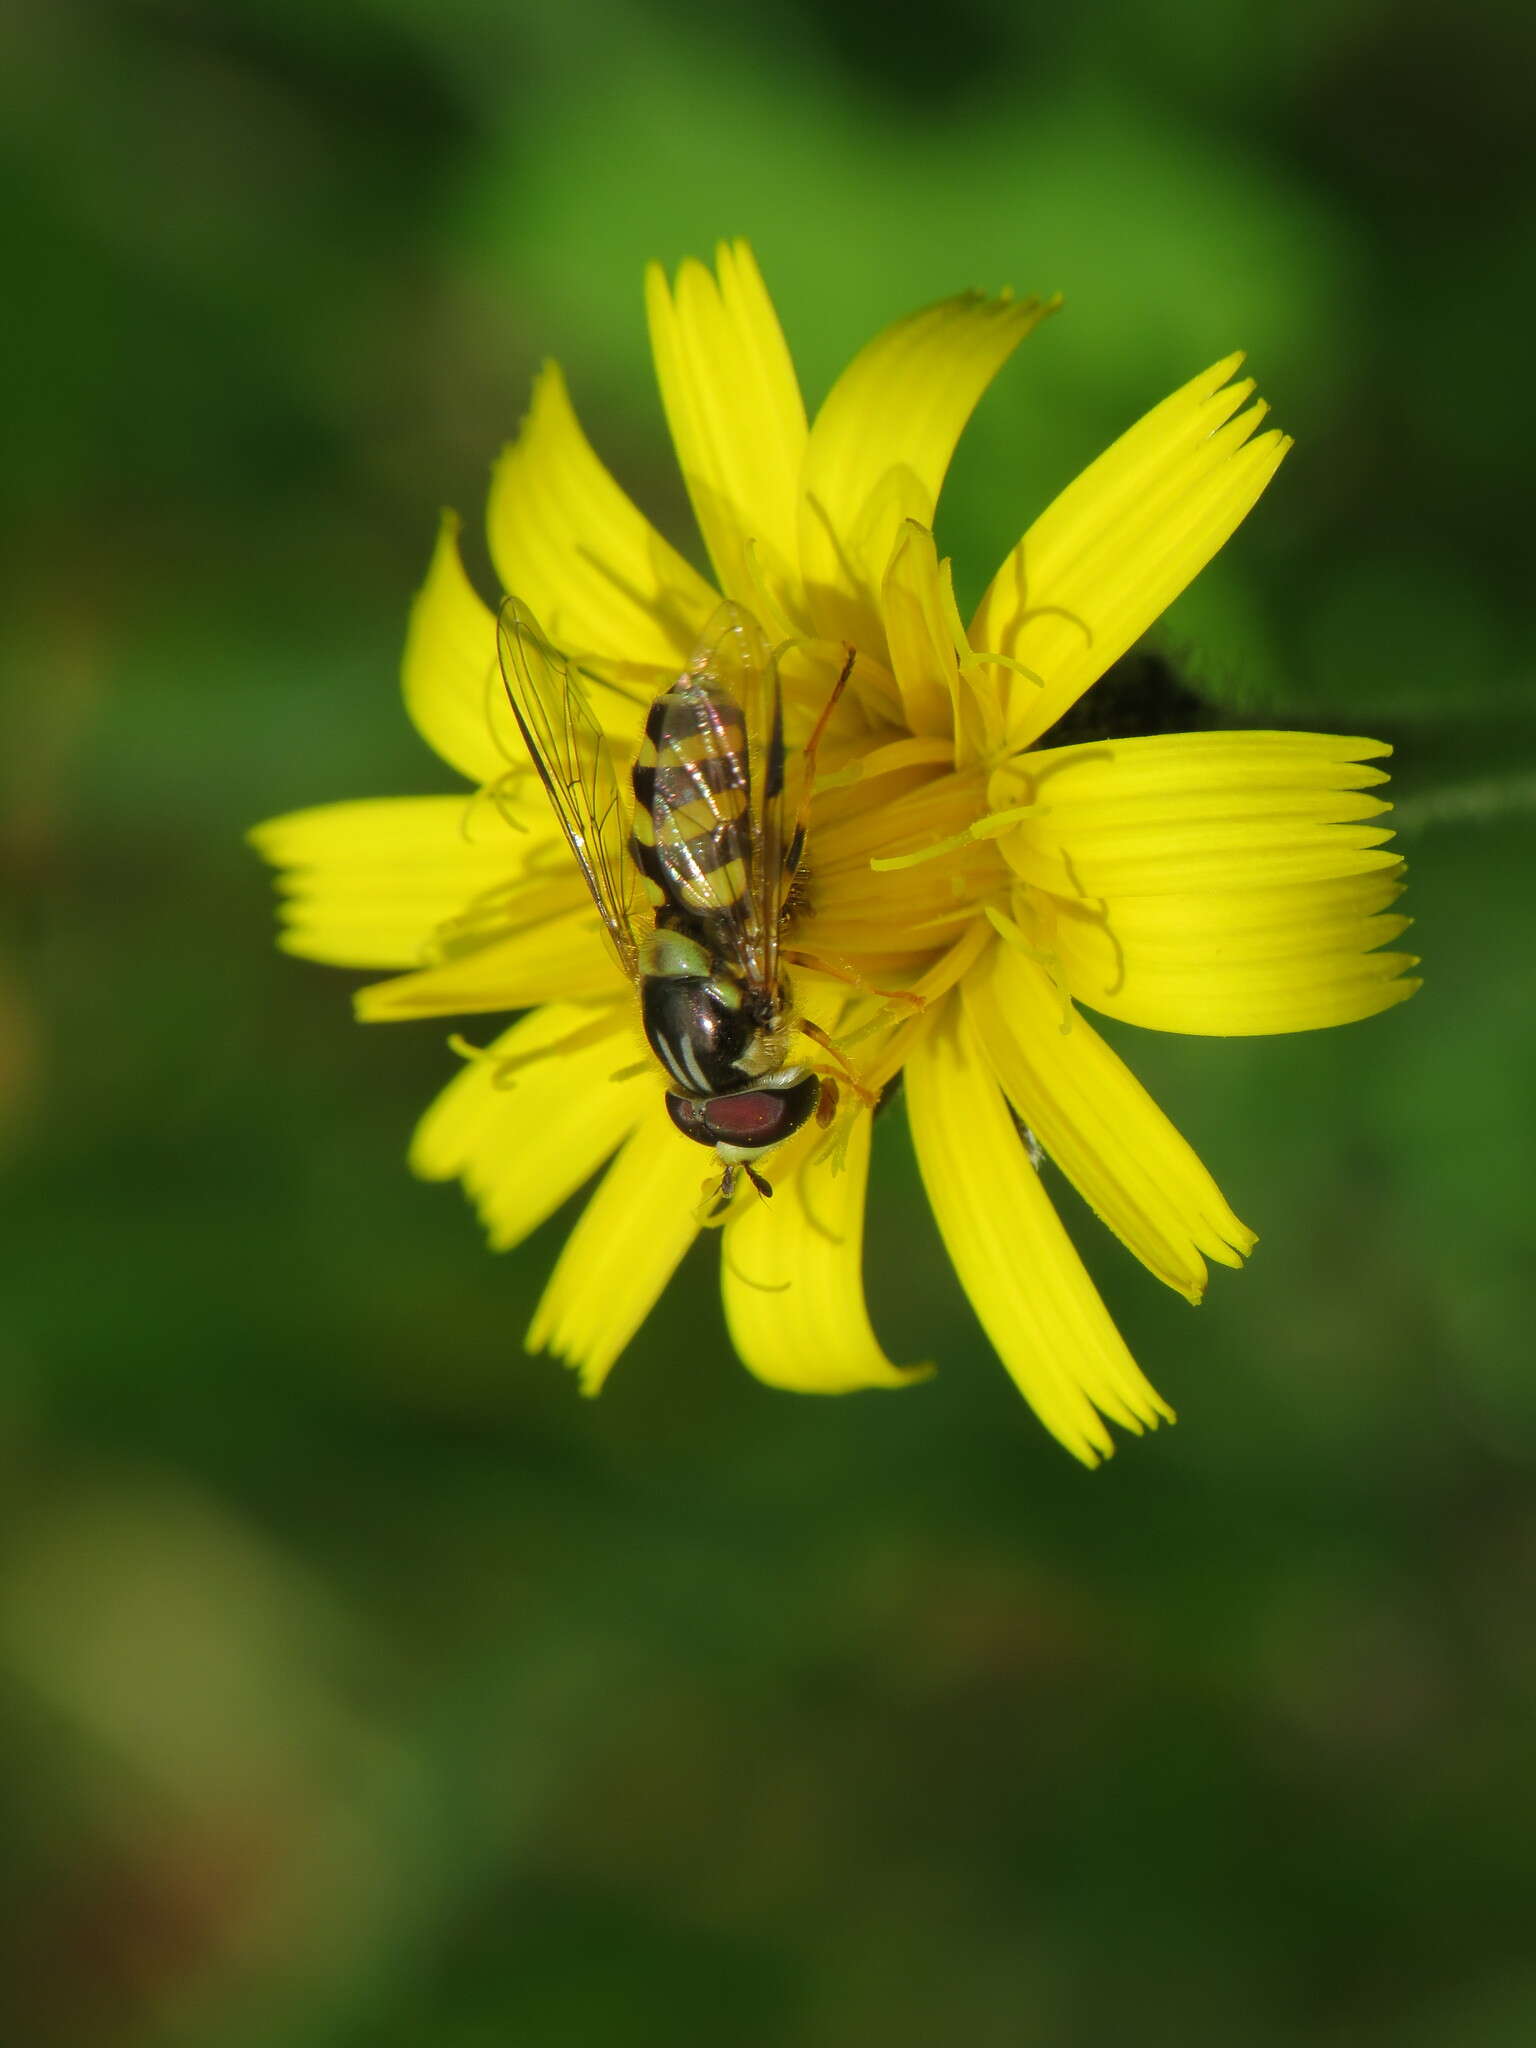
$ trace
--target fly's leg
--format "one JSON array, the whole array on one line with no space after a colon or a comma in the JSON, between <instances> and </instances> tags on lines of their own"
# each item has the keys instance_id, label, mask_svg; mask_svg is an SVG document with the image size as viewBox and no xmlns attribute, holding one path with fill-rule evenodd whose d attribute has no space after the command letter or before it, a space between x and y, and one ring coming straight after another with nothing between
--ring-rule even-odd
<instances>
[{"instance_id":1,"label":"fly's leg","mask_svg":"<svg viewBox=\"0 0 1536 2048\"><path fill-rule=\"evenodd\" d=\"M726 1163L719 1181L707 1180L702 1184L702 1198L696 1214L696 1222L703 1228L717 1227L724 1221L732 1205L739 1170L734 1163Z\"/></svg>"},{"instance_id":2,"label":"fly's leg","mask_svg":"<svg viewBox=\"0 0 1536 2048\"><path fill-rule=\"evenodd\" d=\"M807 1019L801 1019L797 1028L824 1051L840 1071L842 1081L866 1108L874 1108L877 1097L863 1085L856 1072L834 1040L819 1026ZM831 1114L835 1114L840 1084L834 1077L826 1077L823 1082L824 1087L830 1082L834 1092ZM818 1103L817 1122L823 1123Z\"/></svg>"},{"instance_id":3,"label":"fly's leg","mask_svg":"<svg viewBox=\"0 0 1536 2048\"><path fill-rule=\"evenodd\" d=\"M772 1184L747 1161L730 1161L725 1164L719 1183L705 1182L698 1220L702 1227L713 1227L723 1222L731 1209L739 1176L744 1176L760 1198L767 1200L772 1198L774 1191Z\"/></svg>"},{"instance_id":4,"label":"fly's leg","mask_svg":"<svg viewBox=\"0 0 1536 2048\"><path fill-rule=\"evenodd\" d=\"M868 983L859 973L844 962L830 962L823 957L798 950L785 950L781 957L788 962L853 988L860 993L878 997L887 1002L909 1003L915 1016L927 1007L927 999L916 991L884 989Z\"/></svg>"},{"instance_id":5,"label":"fly's leg","mask_svg":"<svg viewBox=\"0 0 1536 2048\"><path fill-rule=\"evenodd\" d=\"M851 676L857 657L857 650L849 645L843 666L802 753L803 770L800 799L785 861L785 871L792 876L798 867L803 851L815 781L815 763L820 744L833 712Z\"/></svg>"}]
</instances>

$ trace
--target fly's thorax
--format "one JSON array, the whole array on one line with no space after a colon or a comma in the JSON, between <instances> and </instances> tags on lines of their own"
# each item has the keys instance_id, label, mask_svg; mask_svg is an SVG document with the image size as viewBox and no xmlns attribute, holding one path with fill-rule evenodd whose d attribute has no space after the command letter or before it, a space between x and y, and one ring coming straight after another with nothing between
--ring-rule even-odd
<instances>
[{"instance_id":1,"label":"fly's thorax","mask_svg":"<svg viewBox=\"0 0 1536 2048\"><path fill-rule=\"evenodd\" d=\"M703 1100L669 1091L665 1103L675 1128L698 1143L712 1147L727 1164L739 1164L757 1159L795 1135L814 1115L821 1091L817 1076L800 1068L786 1067L761 1077L753 1087Z\"/></svg>"},{"instance_id":2,"label":"fly's thorax","mask_svg":"<svg viewBox=\"0 0 1536 2048\"><path fill-rule=\"evenodd\" d=\"M660 925L643 938L640 945L638 967L640 975L646 978L709 981L716 971L716 956L701 936L669 925Z\"/></svg>"},{"instance_id":3,"label":"fly's thorax","mask_svg":"<svg viewBox=\"0 0 1536 2048\"><path fill-rule=\"evenodd\" d=\"M782 1067L787 1036L783 988L772 994L749 987L698 935L661 926L642 943L639 961L639 988L643 1029L653 1051L682 1094L702 1099L733 1092Z\"/></svg>"}]
</instances>

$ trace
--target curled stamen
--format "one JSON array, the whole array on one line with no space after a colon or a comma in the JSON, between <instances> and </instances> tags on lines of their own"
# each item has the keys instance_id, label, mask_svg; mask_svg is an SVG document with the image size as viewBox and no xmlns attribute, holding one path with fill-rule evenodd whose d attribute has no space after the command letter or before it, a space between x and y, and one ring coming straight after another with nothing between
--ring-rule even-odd
<instances>
[{"instance_id":1,"label":"curled stamen","mask_svg":"<svg viewBox=\"0 0 1536 2048\"><path fill-rule=\"evenodd\" d=\"M550 1057L579 1050L596 1043L613 1032L614 1022L612 1015L604 1014L560 1037L530 1048L509 1054L499 1054L491 1047L476 1046L458 1033L450 1034L447 1043L453 1052L464 1060L489 1062L493 1068L492 1085L499 1090L515 1087L517 1073Z\"/></svg>"},{"instance_id":2,"label":"curled stamen","mask_svg":"<svg viewBox=\"0 0 1536 2048\"><path fill-rule=\"evenodd\" d=\"M878 1032L889 1027L891 1021L889 1013L890 1005L887 1001L861 1023L841 1031L839 1043L843 1047L853 1047L865 1041ZM918 1014L925 1005L921 998L916 998L916 1008L911 1014Z\"/></svg>"},{"instance_id":3,"label":"curled stamen","mask_svg":"<svg viewBox=\"0 0 1536 2048\"><path fill-rule=\"evenodd\" d=\"M949 891L954 900L951 908L908 924L904 928L908 935L921 932L951 929L960 921L968 921L975 909L974 893L961 876L956 875L949 878Z\"/></svg>"},{"instance_id":4,"label":"curled stamen","mask_svg":"<svg viewBox=\"0 0 1536 2048\"><path fill-rule=\"evenodd\" d=\"M981 955L989 941L988 926L980 919L975 919L957 941L914 985L912 993L919 995L930 1005L954 986ZM925 1021L921 1012L909 1022L916 1024Z\"/></svg>"},{"instance_id":5,"label":"curled stamen","mask_svg":"<svg viewBox=\"0 0 1536 2048\"><path fill-rule=\"evenodd\" d=\"M952 560L945 557L939 564L939 598L944 627L952 643L956 667L946 679L952 700L958 764L967 759L989 759L1005 737L997 692L973 688L971 678L985 660L972 646L954 594Z\"/></svg>"},{"instance_id":6,"label":"curled stamen","mask_svg":"<svg viewBox=\"0 0 1536 2048\"><path fill-rule=\"evenodd\" d=\"M844 1044L882 1026L888 1032L880 1049L864 1068L861 1098L873 1098L876 1107L882 1092L901 1070L917 1040L930 1028L937 1014L935 1006L960 980L993 941L993 931L984 919L975 916L955 943L915 982L910 994L923 1000L924 1008L893 1026L881 1015L841 1036Z\"/></svg>"},{"instance_id":7,"label":"curled stamen","mask_svg":"<svg viewBox=\"0 0 1536 2048\"><path fill-rule=\"evenodd\" d=\"M505 687L499 660L487 668L483 692L485 722L492 744L513 771L528 766L526 756L521 757L510 749L503 738L498 720L494 713L499 700L496 691Z\"/></svg>"},{"instance_id":8,"label":"curled stamen","mask_svg":"<svg viewBox=\"0 0 1536 2048\"><path fill-rule=\"evenodd\" d=\"M952 557L943 557L938 564L940 605L946 631L950 636L958 666L963 669L972 664L975 657L958 605L954 589Z\"/></svg>"},{"instance_id":9,"label":"curled stamen","mask_svg":"<svg viewBox=\"0 0 1536 2048\"><path fill-rule=\"evenodd\" d=\"M968 658L962 660L962 667L968 670L984 666L996 666L1018 676L1043 690L1045 686L1045 679L1036 671L1014 658L994 651L970 649Z\"/></svg>"},{"instance_id":10,"label":"curled stamen","mask_svg":"<svg viewBox=\"0 0 1536 2048\"><path fill-rule=\"evenodd\" d=\"M911 736L873 749L835 772L818 776L818 791L847 786L916 767L949 763L952 755L952 744L949 740L935 737Z\"/></svg>"},{"instance_id":11,"label":"curled stamen","mask_svg":"<svg viewBox=\"0 0 1536 2048\"><path fill-rule=\"evenodd\" d=\"M1059 955L1032 943L1015 920L992 904L984 908L988 921L1006 943L1043 968L1053 983L1062 1005L1061 1035L1069 1034L1075 1013L1071 993L1066 984Z\"/></svg>"},{"instance_id":12,"label":"curled stamen","mask_svg":"<svg viewBox=\"0 0 1536 2048\"><path fill-rule=\"evenodd\" d=\"M828 1172L835 1177L846 1170L848 1148L851 1138L852 1116L838 1117L806 1157L806 1169L826 1161ZM801 1209L812 1227L834 1244L842 1242L842 1238L819 1222L805 1200L802 1186L800 1198Z\"/></svg>"},{"instance_id":13,"label":"curled stamen","mask_svg":"<svg viewBox=\"0 0 1536 2048\"><path fill-rule=\"evenodd\" d=\"M493 805L504 824L524 837L531 830L510 806L511 789L526 777L527 769L514 764L493 781L483 785L473 793L466 803L460 824L460 835L466 843L475 843L472 825L478 806L487 801Z\"/></svg>"},{"instance_id":14,"label":"curled stamen","mask_svg":"<svg viewBox=\"0 0 1536 2048\"><path fill-rule=\"evenodd\" d=\"M529 932L565 913L568 894L564 875L540 884L538 873L538 852L526 863L523 877L489 887L470 900L462 911L440 921L430 934L423 956L434 962L444 962L466 955L502 939ZM558 892L551 895L552 883Z\"/></svg>"},{"instance_id":15,"label":"curled stamen","mask_svg":"<svg viewBox=\"0 0 1536 2048\"><path fill-rule=\"evenodd\" d=\"M722 1239L722 1260L733 1276L745 1286L764 1293L787 1293L793 1282L768 1283L754 1278L743 1270L731 1255L730 1246L731 1240L727 1237Z\"/></svg>"},{"instance_id":16,"label":"curled stamen","mask_svg":"<svg viewBox=\"0 0 1536 2048\"><path fill-rule=\"evenodd\" d=\"M837 1118L835 1125L826 1132L824 1138L804 1159L801 1170L795 1173L792 1182L793 1195L802 1216L815 1233L833 1246L841 1246L846 1240L845 1233L834 1228L816 1215L809 1198L810 1188L806 1171L815 1163L831 1154L830 1173L834 1176L844 1170L848 1138L852 1123L852 1115L844 1115Z\"/></svg>"},{"instance_id":17,"label":"curled stamen","mask_svg":"<svg viewBox=\"0 0 1536 2048\"><path fill-rule=\"evenodd\" d=\"M948 853L999 837L1038 809L1037 803L1027 803L989 814L973 822L961 831L915 852L874 858L869 861L870 868L880 873L909 869Z\"/></svg>"},{"instance_id":18,"label":"curled stamen","mask_svg":"<svg viewBox=\"0 0 1536 2048\"><path fill-rule=\"evenodd\" d=\"M1092 627L1081 615L1065 606L1046 604L1026 607L1019 615L1018 624L1023 625L1037 618L1054 617L1062 619L1074 626L1083 634L1085 643L1090 647L1094 644L1095 637Z\"/></svg>"}]
</instances>

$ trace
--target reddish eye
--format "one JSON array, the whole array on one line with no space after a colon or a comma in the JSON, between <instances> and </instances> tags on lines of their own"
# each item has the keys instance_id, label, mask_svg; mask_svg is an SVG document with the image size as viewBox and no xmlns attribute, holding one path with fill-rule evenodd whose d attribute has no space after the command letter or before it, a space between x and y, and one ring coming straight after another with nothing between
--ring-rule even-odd
<instances>
[{"instance_id":1,"label":"reddish eye","mask_svg":"<svg viewBox=\"0 0 1536 2048\"><path fill-rule=\"evenodd\" d=\"M720 1144L746 1152L766 1151L799 1131L815 1110L820 1090L816 1075L805 1075L785 1089L760 1088L699 1100L668 1091L664 1098L670 1119L679 1131L702 1145Z\"/></svg>"},{"instance_id":2,"label":"reddish eye","mask_svg":"<svg viewBox=\"0 0 1536 2048\"><path fill-rule=\"evenodd\" d=\"M747 1150L764 1150L780 1143L799 1130L814 1111L820 1088L816 1076L806 1075L788 1088L751 1090L738 1094L713 1098L703 1106L706 1127L717 1142Z\"/></svg>"},{"instance_id":3,"label":"reddish eye","mask_svg":"<svg viewBox=\"0 0 1536 2048\"><path fill-rule=\"evenodd\" d=\"M773 1091L752 1091L738 1095L713 1098L706 1107L706 1117L709 1128L716 1140L737 1145L760 1145L774 1142L784 1118L786 1105L783 1096Z\"/></svg>"}]
</instances>

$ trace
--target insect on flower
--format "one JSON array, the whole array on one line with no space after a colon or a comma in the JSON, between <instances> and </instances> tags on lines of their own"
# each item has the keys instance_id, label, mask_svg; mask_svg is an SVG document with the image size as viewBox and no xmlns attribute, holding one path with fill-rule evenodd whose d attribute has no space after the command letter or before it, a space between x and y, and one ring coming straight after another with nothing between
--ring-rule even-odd
<instances>
[{"instance_id":1,"label":"insect on flower","mask_svg":"<svg viewBox=\"0 0 1536 2048\"><path fill-rule=\"evenodd\" d=\"M797 1032L813 1040L844 1065L827 1036L795 1011L780 941L804 848L818 744L857 659L851 648L793 775L787 751L777 664L754 617L734 601L719 605L687 666L649 705L625 803L611 748L578 671L550 643L526 605L510 596L501 609L499 643L503 680L524 741L599 912L619 965L638 991L643 1033L667 1077L666 1110L680 1133L715 1150L723 1166L711 1213L724 1213L742 1173L762 1197L773 1191L753 1163L815 1119L825 1128L835 1114L839 1087L834 1077L789 1057Z\"/></svg>"},{"instance_id":2,"label":"insect on flower","mask_svg":"<svg viewBox=\"0 0 1536 2048\"><path fill-rule=\"evenodd\" d=\"M808 417L787 342L748 246L647 278L646 301L661 395L709 565L702 573L630 501L584 435L558 367L547 365L491 483L486 536L503 603L499 616L473 589L448 515L408 631L402 681L409 715L440 757L494 804L528 791L526 832L481 831L462 794L345 801L270 820L253 837L282 874L284 947L337 965L390 971L354 996L360 1019L501 1017L419 1121L408 1156L422 1178L460 1181L497 1250L519 1244L594 1178L526 1334L596 1391L656 1305L703 1224L721 1224L721 1299L734 1350L764 1382L819 1394L909 1384L924 1368L886 1356L865 1302L866 1210L877 1104L900 1079L914 1158L939 1236L996 1352L1049 1430L1087 1464L1172 1414L1113 1325L1034 1164L1041 1153L1151 1274L1195 1303L1214 1264L1239 1267L1256 1241L1201 1160L1093 1021L1215 1038L1314 1030L1377 1015L1414 992L1384 797L1386 746L1368 737L1249 728L1224 732L1133 650L1254 507L1290 446L1229 354L1154 404L1026 524L965 618L933 528L951 457L974 404L1056 301L964 292L900 319L861 347Z\"/></svg>"}]
</instances>

